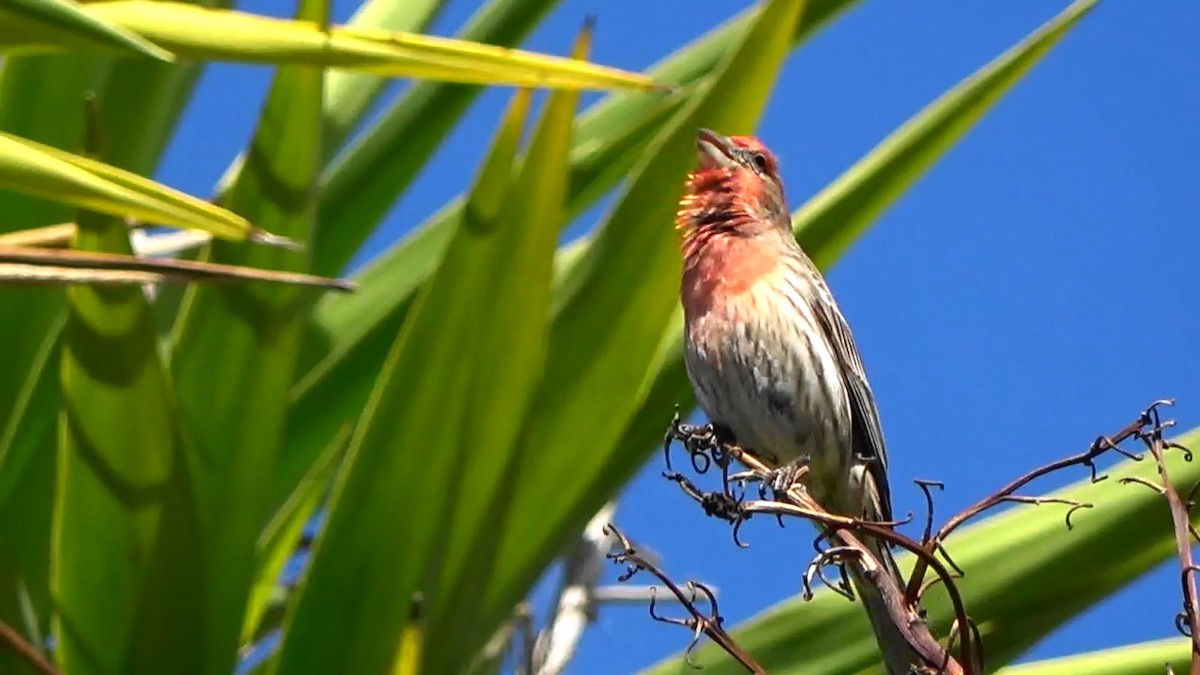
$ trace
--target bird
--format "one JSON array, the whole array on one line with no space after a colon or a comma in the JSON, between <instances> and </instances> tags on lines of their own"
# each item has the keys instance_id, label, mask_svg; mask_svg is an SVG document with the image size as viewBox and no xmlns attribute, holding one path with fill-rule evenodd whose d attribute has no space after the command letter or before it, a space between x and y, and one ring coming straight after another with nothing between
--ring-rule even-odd
<instances>
[{"instance_id":1,"label":"bird","mask_svg":"<svg viewBox=\"0 0 1200 675\"><path fill-rule=\"evenodd\" d=\"M877 406L860 354L847 323L821 273L795 239L777 158L759 139L748 136L726 136L701 128L696 135L698 167L688 175L676 218L683 260L680 296L684 317L686 370L698 403L720 436L734 441L738 447L780 469L808 468L801 480L810 497L832 514L883 522L892 521L887 455ZM906 675L912 665L923 665L890 617L882 596L855 565L849 565L851 580L863 601L889 674ZM865 536L863 542L902 588L904 581L886 542Z\"/></svg>"}]
</instances>

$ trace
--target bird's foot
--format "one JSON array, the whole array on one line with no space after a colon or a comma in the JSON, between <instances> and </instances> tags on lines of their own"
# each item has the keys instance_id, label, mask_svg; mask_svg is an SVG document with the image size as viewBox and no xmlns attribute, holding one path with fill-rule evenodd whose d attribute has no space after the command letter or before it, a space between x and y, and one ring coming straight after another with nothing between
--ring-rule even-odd
<instances>
[{"instance_id":1,"label":"bird's foot","mask_svg":"<svg viewBox=\"0 0 1200 675\"><path fill-rule=\"evenodd\" d=\"M810 469L810 458L805 455L768 473L763 482L773 492L776 499L780 499L784 493L794 487L804 488L803 478L807 475Z\"/></svg>"},{"instance_id":2,"label":"bird's foot","mask_svg":"<svg viewBox=\"0 0 1200 675\"><path fill-rule=\"evenodd\" d=\"M729 474L728 479L729 483L735 483L743 487L752 483L761 483L764 479L763 473L753 470L747 470Z\"/></svg>"},{"instance_id":3,"label":"bird's foot","mask_svg":"<svg viewBox=\"0 0 1200 675\"><path fill-rule=\"evenodd\" d=\"M694 467L698 473L705 473L714 461L718 466L728 466L729 448L736 448L736 439L731 430L722 425L714 423L695 425L682 422L678 406L664 438L664 452L668 469L671 469L669 449L672 443L678 441L688 453Z\"/></svg>"}]
</instances>

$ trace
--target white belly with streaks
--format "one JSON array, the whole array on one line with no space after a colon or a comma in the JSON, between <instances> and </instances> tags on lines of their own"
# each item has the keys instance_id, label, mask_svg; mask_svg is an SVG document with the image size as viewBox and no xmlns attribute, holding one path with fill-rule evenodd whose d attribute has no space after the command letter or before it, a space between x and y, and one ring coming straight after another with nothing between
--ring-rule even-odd
<instances>
[{"instance_id":1,"label":"white belly with streaks","mask_svg":"<svg viewBox=\"0 0 1200 675\"><path fill-rule=\"evenodd\" d=\"M742 447L776 459L781 465L807 455L810 465L809 489L818 501L824 501L824 493L844 480L851 461L849 401L835 358L824 340L803 340L799 326L786 324L759 292L751 291L738 300L689 320L685 363L699 402L712 421L731 429ZM819 384L824 374L828 384ZM782 349L773 346L781 344L789 346Z\"/></svg>"}]
</instances>

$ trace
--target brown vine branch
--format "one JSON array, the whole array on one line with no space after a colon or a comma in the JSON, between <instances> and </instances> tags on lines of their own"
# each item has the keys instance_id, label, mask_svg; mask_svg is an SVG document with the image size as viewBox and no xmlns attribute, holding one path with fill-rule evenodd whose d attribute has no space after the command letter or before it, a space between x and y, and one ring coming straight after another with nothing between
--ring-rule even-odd
<instances>
[{"instance_id":1,"label":"brown vine branch","mask_svg":"<svg viewBox=\"0 0 1200 675\"><path fill-rule=\"evenodd\" d=\"M960 594L954 584L954 576L941 561L929 555L921 544L881 524L831 514L810 498L802 488L794 486L787 491L788 502L757 500L746 502L741 506L746 514L763 513L788 515L807 519L823 526L840 542L840 548L854 551L854 562L862 566L867 577L884 597L892 620L914 649L938 673L954 674L975 672L972 668L962 665L975 663L973 654L975 642L970 633L970 621ZM925 559L947 586L959 631L962 663L952 657L931 633L918 608L906 601L900 579L893 579L861 540L858 534L865 534L904 548Z\"/></svg>"},{"instance_id":2,"label":"brown vine branch","mask_svg":"<svg viewBox=\"0 0 1200 675\"><path fill-rule=\"evenodd\" d=\"M1192 675L1200 675L1200 598L1195 577L1200 568L1193 559L1191 547L1200 534L1190 521L1190 510L1200 489L1198 482L1183 499L1168 478L1163 455L1168 448L1181 448L1190 462L1191 452L1162 438L1162 431L1173 423L1160 420L1158 408L1173 402L1159 400L1112 436L1099 436L1084 452L1052 462L1028 472L950 518L935 532L933 488L942 488L941 482L916 481L925 495L927 510L920 543L895 531L894 527L912 519L890 523L872 522L831 514L809 497L801 481L804 472L789 477L790 486L777 485L780 472L764 464L754 453L743 451L710 425L682 424L678 409L663 441L668 471L663 476L677 483L688 496L701 504L706 514L732 522L734 543L745 548L739 536L742 524L756 513L768 513L781 521L783 516L800 517L814 522L820 530L816 555L804 572L805 598L811 597L813 580L819 578L833 590L845 593L845 569L840 583L825 576L825 567L857 564L883 597L893 622L927 666L920 672L975 673L983 671L982 646L977 628L968 615L956 582L964 573L945 549L945 540L963 524L1004 503L1068 506L1064 519L1069 530L1073 514L1093 505L1061 497L1035 497L1015 494L1034 480L1069 467L1087 466L1093 483L1107 479L1097 471L1096 460L1106 453L1116 453L1137 462L1145 458L1119 446L1130 439L1142 440L1157 466L1161 484L1132 476L1121 482L1139 483L1166 497L1170 503L1180 561L1184 608L1175 619L1180 631L1193 641ZM956 616L949 648L940 645L924 623L920 600L931 586L943 584ZM914 553L917 563L908 581L892 578L861 540L862 536L876 538ZM714 492L703 491L684 475L671 471L669 447L678 441L688 453L693 470L702 475L715 465L720 467L722 490ZM759 500L746 500L745 491L749 482L759 483ZM750 470L730 476L729 467L735 460ZM950 655L957 642L959 661ZM766 499L769 485L774 499ZM826 540L832 547L821 549Z\"/></svg>"},{"instance_id":3,"label":"brown vine branch","mask_svg":"<svg viewBox=\"0 0 1200 675\"><path fill-rule=\"evenodd\" d=\"M63 675L38 649L31 644L17 631L5 622L0 621L0 643L16 651L40 673L44 675Z\"/></svg>"},{"instance_id":4,"label":"brown vine branch","mask_svg":"<svg viewBox=\"0 0 1200 675\"><path fill-rule=\"evenodd\" d=\"M724 630L715 594L702 583L690 581L685 584L690 592L686 592L675 583L658 567L638 554L629 539L615 526L610 523L605 528L605 533L617 539L621 549L608 554L608 558L618 564L627 566L627 571L618 578L625 582L639 572L646 571L661 581L690 615L687 620L657 615L655 597L651 596L649 611L655 621L685 626L693 631L693 638L685 652L685 660L694 668L699 668L690 658L702 635L707 637L729 654L750 672L759 675L767 672ZM711 610L705 613L695 604L701 594Z\"/></svg>"},{"instance_id":5,"label":"brown vine branch","mask_svg":"<svg viewBox=\"0 0 1200 675\"><path fill-rule=\"evenodd\" d=\"M819 525L824 537L838 542L836 548L818 552L805 573L806 596L811 592L811 580L823 566L832 563L851 563L862 568L865 578L880 592L893 622L925 664L928 672L962 675L977 673L975 653L977 642L973 637L972 626L950 571L919 543L895 531L893 523L876 523L831 514L812 499L799 481L803 476L803 470L791 477L791 485L775 494L775 500L745 501L742 494L732 490L727 467L734 458L747 467L762 486L770 482L774 472L753 455L717 438L712 428L681 424L677 412L664 444L668 451L672 441L680 441L689 454L693 469L702 474L715 464L722 468L722 491L706 493L680 473L668 472L664 476L677 483L687 495L701 504L706 514L733 522L735 544L746 546L739 538L740 526L755 513L805 518ZM859 534L872 536L911 551L929 565L946 583L955 613L962 661L957 660L932 635L917 603L906 601L901 579L893 578L860 539Z\"/></svg>"},{"instance_id":6,"label":"brown vine branch","mask_svg":"<svg viewBox=\"0 0 1200 675\"><path fill-rule=\"evenodd\" d=\"M1186 447L1163 440L1163 430L1173 425L1173 421L1163 421L1158 408L1175 404L1173 400L1160 400L1152 404L1141 416L1142 425L1136 433L1137 438L1143 442L1155 463L1160 483L1149 485L1166 498L1170 510L1181 572L1180 578L1183 598L1183 610L1176 615L1175 622L1177 629L1191 640L1192 646L1191 675L1200 675L1200 601L1194 574L1197 570L1192 553L1194 532L1190 518L1191 497L1195 487L1190 491L1186 502L1180 496L1169 476L1165 461L1165 451L1170 448L1181 449L1185 454L1185 459L1191 462L1192 454ZM1136 482L1126 479L1122 482Z\"/></svg>"},{"instance_id":7,"label":"brown vine branch","mask_svg":"<svg viewBox=\"0 0 1200 675\"><path fill-rule=\"evenodd\" d=\"M1144 418L1140 416L1111 436L1101 436L1095 439L1086 451L1050 463L1028 472L967 508L952 517L931 536L927 532L923 538L926 550L931 553L940 551L945 554L944 543L951 533L970 520L1004 503L1024 503L1033 504L1056 503L1070 506L1065 516L1065 522L1069 530L1072 526L1070 519L1075 512L1093 506L1087 503L1055 498L1040 498L1017 496L1016 492L1035 480L1070 467L1087 466L1093 483L1107 479L1106 475L1097 474L1095 460L1106 453L1115 452L1135 461L1140 461L1143 456L1128 452L1119 447L1122 442L1135 437L1146 426ZM906 597L919 598L921 593L930 586L924 585L926 570L926 558L919 556L906 590ZM927 503L932 514L932 497L926 488Z\"/></svg>"}]
</instances>

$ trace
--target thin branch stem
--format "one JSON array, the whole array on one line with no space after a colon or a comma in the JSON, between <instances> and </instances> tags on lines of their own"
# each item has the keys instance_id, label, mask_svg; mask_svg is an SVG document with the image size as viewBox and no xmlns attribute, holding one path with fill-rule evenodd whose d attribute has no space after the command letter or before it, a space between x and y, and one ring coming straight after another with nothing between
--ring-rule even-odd
<instances>
[{"instance_id":1,"label":"thin branch stem","mask_svg":"<svg viewBox=\"0 0 1200 675\"><path fill-rule=\"evenodd\" d=\"M620 541L620 550L607 556L614 562L628 566L627 572L620 577L624 582L640 571L646 571L660 580L692 617L684 620L661 617L656 614L653 599L650 606L651 615L655 620L687 626L694 631L694 638L688 649L688 659L701 634L705 635L750 672L759 675L765 674L766 670L724 630L715 595L703 584L687 582L691 593L686 593L659 568L638 554L629 539L613 525L609 523L604 532ZM704 595L711 611L707 613L700 610L695 603L699 593Z\"/></svg>"},{"instance_id":2,"label":"thin branch stem","mask_svg":"<svg viewBox=\"0 0 1200 675\"><path fill-rule=\"evenodd\" d=\"M1167 500L1171 513L1175 540L1181 571L1180 575L1183 597L1183 609L1176 620L1177 626L1187 625L1186 634L1192 642L1192 659L1190 667L1190 675L1200 675L1200 597L1197 593L1197 586L1194 573L1197 569L1192 554L1192 532L1188 505L1180 496L1169 476L1165 461L1165 452L1167 445L1162 436L1163 429L1172 424L1161 420L1158 409L1162 405L1172 405L1172 401L1158 401L1142 414L1143 426L1149 426L1148 430L1138 432L1138 436L1145 444L1155 463L1160 480L1159 490ZM1189 460L1191 452L1184 448Z\"/></svg>"},{"instance_id":3,"label":"thin branch stem","mask_svg":"<svg viewBox=\"0 0 1200 675\"><path fill-rule=\"evenodd\" d=\"M39 672L45 675L63 675L37 648L31 644L17 631L6 623L0 621L0 644L6 645L17 652Z\"/></svg>"}]
</instances>

